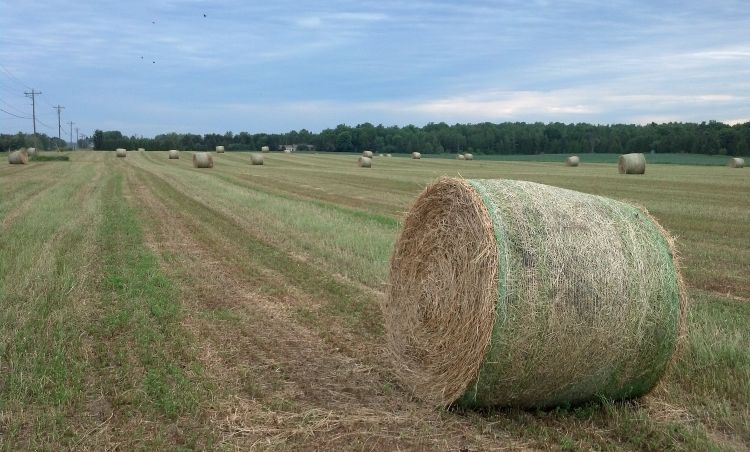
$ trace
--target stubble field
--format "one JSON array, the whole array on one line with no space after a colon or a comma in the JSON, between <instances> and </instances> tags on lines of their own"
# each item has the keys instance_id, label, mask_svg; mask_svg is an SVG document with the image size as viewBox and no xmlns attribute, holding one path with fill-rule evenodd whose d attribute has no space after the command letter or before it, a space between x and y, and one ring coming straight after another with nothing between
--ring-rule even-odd
<instances>
[{"instance_id":1,"label":"stubble field","mask_svg":"<svg viewBox=\"0 0 750 452\"><path fill-rule=\"evenodd\" d=\"M586 164L574 169L555 163L375 157L371 169L357 168L355 156L266 154L264 166L250 166L248 153L214 154L214 169L193 169L190 151L171 161L164 152L131 152L122 160L110 152L74 152L70 162L33 162L27 165L0 165L0 443L4 449L248 448L443 449L746 449L750 442L750 170L712 166L649 165L645 176L621 176L613 164ZM652 394L638 401L597 403L544 411L501 409L485 411L439 410L417 401L395 380L385 345L380 310L388 275L388 262L405 210L427 183L442 175L528 180L611 197L644 206L677 237L690 297L687 336L669 374Z\"/></svg>"}]
</instances>

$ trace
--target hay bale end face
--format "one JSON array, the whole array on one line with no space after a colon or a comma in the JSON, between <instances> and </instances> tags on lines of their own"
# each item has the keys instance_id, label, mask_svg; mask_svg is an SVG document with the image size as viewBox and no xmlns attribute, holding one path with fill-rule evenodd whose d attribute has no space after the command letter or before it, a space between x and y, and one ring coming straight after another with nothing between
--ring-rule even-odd
<instances>
[{"instance_id":1,"label":"hay bale end face","mask_svg":"<svg viewBox=\"0 0 750 452\"><path fill-rule=\"evenodd\" d=\"M462 154L457 154L456 159L459 160L465 160L465 156Z\"/></svg>"},{"instance_id":2,"label":"hay bale end face","mask_svg":"<svg viewBox=\"0 0 750 452\"><path fill-rule=\"evenodd\" d=\"M262 152L266 153L270 151L270 150L269 146L262 146L261 148L261 152Z\"/></svg>"},{"instance_id":3,"label":"hay bale end face","mask_svg":"<svg viewBox=\"0 0 750 452\"><path fill-rule=\"evenodd\" d=\"M193 166L196 168L213 168L214 164L212 155L207 152L197 152L193 154Z\"/></svg>"},{"instance_id":4,"label":"hay bale end face","mask_svg":"<svg viewBox=\"0 0 750 452\"><path fill-rule=\"evenodd\" d=\"M369 157L364 156L360 156L358 159L358 166L360 167L367 168L371 168L372 164L372 159Z\"/></svg>"},{"instance_id":5,"label":"hay bale end face","mask_svg":"<svg viewBox=\"0 0 750 452\"><path fill-rule=\"evenodd\" d=\"M421 159L421 153L417 152L412 152L411 157L413 159Z\"/></svg>"},{"instance_id":6,"label":"hay bale end face","mask_svg":"<svg viewBox=\"0 0 750 452\"><path fill-rule=\"evenodd\" d=\"M644 154L640 153L631 153L629 154L624 154L619 157L618 170L620 174L645 174L646 162Z\"/></svg>"},{"instance_id":7,"label":"hay bale end face","mask_svg":"<svg viewBox=\"0 0 750 452\"><path fill-rule=\"evenodd\" d=\"M369 158L373 158L373 152L368 150L366 150L362 152L362 156L365 157Z\"/></svg>"},{"instance_id":8,"label":"hay bale end face","mask_svg":"<svg viewBox=\"0 0 750 452\"><path fill-rule=\"evenodd\" d=\"M26 150L18 150L8 154L8 164L27 164L29 159L28 154Z\"/></svg>"},{"instance_id":9,"label":"hay bale end face","mask_svg":"<svg viewBox=\"0 0 750 452\"><path fill-rule=\"evenodd\" d=\"M252 165L264 165L264 157L262 153L251 153L250 156Z\"/></svg>"},{"instance_id":10,"label":"hay bale end face","mask_svg":"<svg viewBox=\"0 0 750 452\"><path fill-rule=\"evenodd\" d=\"M127 153L127 150L123 148L117 148L115 152L116 153L116 157L126 157Z\"/></svg>"},{"instance_id":11,"label":"hay bale end face","mask_svg":"<svg viewBox=\"0 0 750 452\"><path fill-rule=\"evenodd\" d=\"M469 153L464 153L464 156L465 160L473 160L473 154Z\"/></svg>"},{"instance_id":12,"label":"hay bale end face","mask_svg":"<svg viewBox=\"0 0 750 452\"><path fill-rule=\"evenodd\" d=\"M580 160L581 159L577 156L570 156L565 160L565 165L571 167L575 167L579 166Z\"/></svg>"},{"instance_id":13,"label":"hay bale end face","mask_svg":"<svg viewBox=\"0 0 750 452\"><path fill-rule=\"evenodd\" d=\"M179 159L179 151L174 149L168 151L168 158L171 159Z\"/></svg>"},{"instance_id":14,"label":"hay bale end face","mask_svg":"<svg viewBox=\"0 0 750 452\"><path fill-rule=\"evenodd\" d=\"M216 146L215 150L217 154L218 153L224 153L225 151L225 150L224 146Z\"/></svg>"},{"instance_id":15,"label":"hay bale end face","mask_svg":"<svg viewBox=\"0 0 750 452\"><path fill-rule=\"evenodd\" d=\"M728 166L732 168L742 168L745 166L745 162L743 158L739 158L735 157L736 158L730 158L728 162Z\"/></svg>"},{"instance_id":16,"label":"hay bale end face","mask_svg":"<svg viewBox=\"0 0 750 452\"><path fill-rule=\"evenodd\" d=\"M637 397L651 390L665 371L676 348L684 314L684 294L671 238L647 212L611 199L525 181L442 179L425 188L409 211L391 259L389 290L383 311L386 335L400 379L420 398L436 405L546 407L586 401L602 396L615 399Z\"/></svg>"}]
</instances>

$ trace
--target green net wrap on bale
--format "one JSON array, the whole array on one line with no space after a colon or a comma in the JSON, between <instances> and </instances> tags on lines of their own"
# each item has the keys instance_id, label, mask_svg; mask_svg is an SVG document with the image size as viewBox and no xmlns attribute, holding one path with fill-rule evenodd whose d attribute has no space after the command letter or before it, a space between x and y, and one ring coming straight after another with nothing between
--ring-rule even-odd
<instances>
[{"instance_id":1,"label":"green net wrap on bale","mask_svg":"<svg viewBox=\"0 0 750 452\"><path fill-rule=\"evenodd\" d=\"M410 210L392 256L389 292L383 310L388 340L400 378L419 397L437 405L545 407L577 403L600 397L619 399L640 396L651 390L665 371L678 342L684 310L684 296L671 238L647 212L615 200L530 182L506 180L468 180L444 178L427 187Z\"/></svg>"}]
</instances>

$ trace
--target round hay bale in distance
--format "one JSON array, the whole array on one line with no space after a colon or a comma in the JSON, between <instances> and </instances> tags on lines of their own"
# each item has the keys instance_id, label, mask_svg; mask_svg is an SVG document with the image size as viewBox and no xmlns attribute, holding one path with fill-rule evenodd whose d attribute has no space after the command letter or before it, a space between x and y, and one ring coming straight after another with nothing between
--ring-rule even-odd
<instances>
[{"instance_id":1,"label":"round hay bale in distance","mask_svg":"<svg viewBox=\"0 0 750 452\"><path fill-rule=\"evenodd\" d=\"M8 153L8 164L27 164L29 158L27 150L19 150Z\"/></svg>"},{"instance_id":2,"label":"round hay bale in distance","mask_svg":"<svg viewBox=\"0 0 750 452\"><path fill-rule=\"evenodd\" d=\"M580 161L580 157L574 155L574 156L568 156L565 162L565 165L571 167L575 167L579 166Z\"/></svg>"},{"instance_id":3,"label":"round hay bale in distance","mask_svg":"<svg viewBox=\"0 0 750 452\"><path fill-rule=\"evenodd\" d=\"M728 162L728 166L732 168L743 168L745 164L744 160L745 159L736 157L734 158L730 158Z\"/></svg>"},{"instance_id":4,"label":"round hay bale in distance","mask_svg":"<svg viewBox=\"0 0 750 452\"><path fill-rule=\"evenodd\" d=\"M145 152L145 148L138 148L137 150L140 152Z\"/></svg>"},{"instance_id":5,"label":"round hay bale in distance","mask_svg":"<svg viewBox=\"0 0 750 452\"><path fill-rule=\"evenodd\" d=\"M421 159L421 153L417 152L412 152L411 157L413 159Z\"/></svg>"},{"instance_id":6,"label":"round hay bale in distance","mask_svg":"<svg viewBox=\"0 0 750 452\"><path fill-rule=\"evenodd\" d=\"M252 153L250 154L251 164L254 165L264 165L264 157L262 153Z\"/></svg>"},{"instance_id":7,"label":"round hay bale in distance","mask_svg":"<svg viewBox=\"0 0 750 452\"><path fill-rule=\"evenodd\" d=\"M213 168L214 164L212 155L207 152L197 152L193 154L193 166L196 168Z\"/></svg>"},{"instance_id":8,"label":"round hay bale in distance","mask_svg":"<svg viewBox=\"0 0 750 452\"><path fill-rule=\"evenodd\" d=\"M32 156L37 155L37 149L34 147L30 147L26 149L27 154Z\"/></svg>"},{"instance_id":9,"label":"round hay bale in distance","mask_svg":"<svg viewBox=\"0 0 750 452\"><path fill-rule=\"evenodd\" d=\"M216 153L224 153L225 151L225 150L224 146L218 145L220 146L216 146L215 149Z\"/></svg>"},{"instance_id":10,"label":"round hay bale in distance","mask_svg":"<svg viewBox=\"0 0 750 452\"><path fill-rule=\"evenodd\" d=\"M127 150L123 148L117 148L115 152L116 153L116 157L126 157L127 153Z\"/></svg>"},{"instance_id":11,"label":"round hay bale in distance","mask_svg":"<svg viewBox=\"0 0 750 452\"><path fill-rule=\"evenodd\" d=\"M179 151L174 149L168 151L168 158L171 159L179 159Z\"/></svg>"},{"instance_id":12,"label":"round hay bale in distance","mask_svg":"<svg viewBox=\"0 0 750 452\"><path fill-rule=\"evenodd\" d=\"M372 164L372 159L369 157L364 156L360 156L358 159L358 166L360 167L367 168L371 168Z\"/></svg>"},{"instance_id":13,"label":"round hay bale in distance","mask_svg":"<svg viewBox=\"0 0 750 452\"><path fill-rule=\"evenodd\" d=\"M456 157L457 160L465 160L465 156L462 154L457 154Z\"/></svg>"},{"instance_id":14,"label":"round hay bale in distance","mask_svg":"<svg viewBox=\"0 0 750 452\"><path fill-rule=\"evenodd\" d=\"M577 403L602 397L621 399L640 396L653 388L667 368L676 347L684 316L684 289L676 261L673 240L647 212L615 200L525 181L441 179L425 188L409 211L391 259L389 288L383 312L387 338L400 378L418 397L440 407L454 403L471 407L494 406L543 407Z\"/></svg>"},{"instance_id":15,"label":"round hay bale in distance","mask_svg":"<svg viewBox=\"0 0 750 452\"><path fill-rule=\"evenodd\" d=\"M465 160L473 160L473 154L469 153L464 153L464 156Z\"/></svg>"},{"instance_id":16,"label":"round hay bale in distance","mask_svg":"<svg viewBox=\"0 0 750 452\"><path fill-rule=\"evenodd\" d=\"M269 146L262 146L261 148L261 152L262 152L266 153L270 151L270 150Z\"/></svg>"},{"instance_id":17,"label":"round hay bale in distance","mask_svg":"<svg viewBox=\"0 0 750 452\"><path fill-rule=\"evenodd\" d=\"M387 152L386 157L392 157L392 156L389 152L388 154Z\"/></svg>"},{"instance_id":18,"label":"round hay bale in distance","mask_svg":"<svg viewBox=\"0 0 750 452\"><path fill-rule=\"evenodd\" d=\"M362 156L369 158L373 158L373 152L368 150L366 150L362 152Z\"/></svg>"},{"instance_id":19,"label":"round hay bale in distance","mask_svg":"<svg viewBox=\"0 0 750 452\"><path fill-rule=\"evenodd\" d=\"M283 152L289 154L292 152L290 149L284 149Z\"/></svg>"},{"instance_id":20,"label":"round hay bale in distance","mask_svg":"<svg viewBox=\"0 0 750 452\"><path fill-rule=\"evenodd\" d=\"M620 174L645 174L646 162L644 154L640 153L631 153L629 154L624 154L619 157L618 170Z\"/></svg>"}]
</instances>

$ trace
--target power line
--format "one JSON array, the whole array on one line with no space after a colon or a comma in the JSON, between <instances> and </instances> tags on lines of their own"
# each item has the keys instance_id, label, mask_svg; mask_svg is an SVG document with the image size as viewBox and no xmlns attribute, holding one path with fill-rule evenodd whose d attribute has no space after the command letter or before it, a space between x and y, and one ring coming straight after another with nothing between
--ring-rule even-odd
<instances>
[{"instance_id":1,"label":"power line","mask_svg":"<svg viewBox=\"0 0 750 452\"><path fill-rule=\"evenodd\" d=\"M0 102L4 103L7 106L13 109L17 112L21 114L25 114L25 112L11 104L6 101L2 99L0 99Z\"/></svg>"},{"instance_id":2,"label":"power line","mask_svg":"<svg viewBox=\"0 0 750 452\"><path fill-rule=\"evenodd\" d=\"M7 75L11 80L13 80L18 83L22 86L27 89L33 89L27 85L15 76L6 68L2 65L0 65L0 67Z\"/></svg>"},{"instance_id":3,"label":"power line","mask_svg":"<svg viewBox=\"0 0 750 452\"><path fill-rule=\"evenodd\" d=\"M0 107L0 111L1 111L9 115L13 116L17 118L24 119L31 119L33 118L20 116L13 113L7 111L1 108Z\"/></svg>"},{"instance_id":4,"label":"power line","mask_svg":"<svg viewBox=\"0 0 750 452\"><path fill-rule=\"evenodd\" d=\"M61 109L62 109L66 108L58 104L57 106L53 106L52 108L57 110L58 124L58 138L61 139Z\"/></svg>"}]
</instances>

